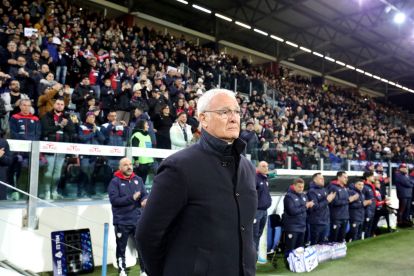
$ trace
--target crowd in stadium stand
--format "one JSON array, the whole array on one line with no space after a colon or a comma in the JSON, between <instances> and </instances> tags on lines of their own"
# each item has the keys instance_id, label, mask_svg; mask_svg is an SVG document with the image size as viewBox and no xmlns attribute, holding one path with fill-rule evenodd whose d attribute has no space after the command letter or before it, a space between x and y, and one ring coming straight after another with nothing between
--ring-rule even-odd
<instances>
[{"instance_id":1,"label":"crowd in stadium stand","mask_svg":"<svg viewBox=\"0 0 414 276\"><path fill-rule=\"evenodd\" d=\"M306 78L290 74L288 69L282 68L275 74L253 65L247 59L221 53L212 47L199 46L183 37L175 37L144 26L128 26L121 20L110 19L82 10L66 1L4 1L0 5L0 94L1 131L5 138L73 142L92 144L128 145L132 135L142 130L142 119L148 123L147 131L153 147L170 149L189 145L195 142L199 136L196 108L199 95L220 83L223 88L233 89L236 78L239 89L245 91L251 82L252 92L248 95L238 93L242 115L242 136L248 143L248 152L254 160L266 160L272 168L286 167L287 157L292 156L292 168L315 169L319 167L319 159L323 158L333 170L345 169L344 159L405 162L414 162L413 130L408 121L407 115L398 108L361 95L352 89L339 88L332 85L316 85ZM182 135L180 146L172 144L170 130L178 117L185 112L186 121L181 121L181 128L186 123L191 126L192 135ZM267 88L276 91L275 102L264 92L264 83ZM40 122L33 129L25 120ZM29 106L24 115L20 109L23 103ZM95 164L95 160L85 158L84 162ZM183 74L179 68L190 68L192 73L185 69Z\"/></svg>"}]
</instances>

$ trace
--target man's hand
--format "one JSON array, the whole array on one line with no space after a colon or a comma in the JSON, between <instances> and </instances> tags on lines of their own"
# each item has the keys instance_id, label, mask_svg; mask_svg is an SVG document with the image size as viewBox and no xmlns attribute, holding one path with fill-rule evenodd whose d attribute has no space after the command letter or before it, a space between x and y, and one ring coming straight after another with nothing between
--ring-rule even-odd
<instances>
[{"instance_id":1,"label":"man's hand","mask_svg":"<svg viewBox=\"0 0 414 276\"><path fill-rule=\"evenodd\" d=\"M313 201L309 201L307 202L306 203L306 208L312 208L314 206L314 202Z\"/></svg>"},{"instance_id":2,"label":"man's hand","mask_svg":"<svg viewBox=\"0 0 414 276\"><path fill-rule=\"evenodd\" d=\"M336 192L331 192L329 195L328 193L327 200L330 204L334 199L336 196Z\"/></svg>"},{"instance_id":3,"label":"man's hand","mask_svg":"<svg viewBox=\"0 0 414 276\"><path fill-rule=\"evenodd\" d=\"M63 118L60 125L61 125L62 128L66 126L68 122L69 121L65 118Z\"/></svg>"},{"instance_id":4,"label":"man's hand","mask_svg":"<svg viewBox=\"0 0 414 276\"><path fill-rule=\"evenodd\" d=\"M5 154L5 152L4 148L0 148L0 158L4 156L3 155Z\"/></svg>"},{"instance_id":5,"label":"man's hand","mask_svg":"<svg viewBox=\"0 0 414 276\"><path fill-rule=\"evenodd\" d=\"M368 205L372 204L372 200L364 200L363 204L364 206L368 206Z\"/></svg>"},{"instance_id":6,"label":"man's hand","mask_svg":"<svg viewBox=\"0 0 414 276\"><path fill-rule=\"evenodd\" d=\"M359 198L359 194L354 194L354 195L349 197L349 202L352 202L358 199Z\"/></svg>"},{"instance_id":7,"label":"man's hand","mask_svg":"<svg viewBox=\"0 0 414 276\"><path fill-rule=\"evenodd\" d=\"M144 207L146 206L147 200L148 199L144 199L141 203L141 207L145 208Z\"/></svg>"},{"instance_id":8,"label":"man's hand","mask_svg":"<svg viewBox=\"0 0 414 276\"><path fill-rule=\"evenodd\" d=\"M141 194L141 192L137 191L139 192L136 192L133 194L133 198L135 201L139 199Z\"/></svg>"}]
</instances>

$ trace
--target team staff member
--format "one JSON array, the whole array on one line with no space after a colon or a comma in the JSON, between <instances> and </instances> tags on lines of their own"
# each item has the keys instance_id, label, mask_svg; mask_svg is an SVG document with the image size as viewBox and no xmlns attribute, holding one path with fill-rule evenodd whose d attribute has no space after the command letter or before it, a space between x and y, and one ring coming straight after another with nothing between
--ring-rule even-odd
<instances>
[{"instance_id":1,"label":"team staff member","mask_svg":"<svg viewBox=\"0 0 414 276\"><path fill-rule=\"evenodd\" d=\"M410 179L408 172L407 165L403 162L399 167L399 171L395 175L395 183L397 190L397 195L399 202L399 207L397 217L397 226L402 227L411 227L412 223L410 219L411 200L413 189L413 183Z\"/></svg>"},{"instance_id":2,"label":"team staff member","mask_svg":"<svg viewBox=\"0 0 414 276\"><path fill-rule=\"evenodd\" d=\"M330 242L343 242L345 238L346 231L346 227L349 219L349 203L350 203L358 199L359 195L357 194L350 196L348 190L346 186L348 181L348 177L345 171L337 171L337 179L332 181L329 186L328 191L337 193L334 199L329 205L330 209L331 225Z\"/></svg>"},{"instance_id":3,"label":"team staff member","mask_svg":"<svg viewBox=\"0 0 414 276\"><path fill-rule=\"evenodd\" d=\"M307 209L311 208L315 205L313 201L308 201L306 195L303 193L305 184L303 179L297 178L290 187L284 199L284 211L282 220L283 222L283 229L285 237L285 255L296 248L304 246L304 242L306 226Z\"/></svg>"},{"instance_id":4,"label":"team staff member","mask_svg":"<svg viewBox=\"0 0 414 276\"><path fill-rule=\"evenodd\" d=\"M121 276L126 275L125 252L129 236L134 235L136 228L136 224L140 217L141 213L141 207L145 207L147 199L147 193L142 179L134 174L132 163L128 158L122 158L119 163L119 170L115 172L114 177L109 184L108 189L109 198L112 206L113 220L116 238L116 256L119 274ZM141 270L143 270L143 265L139 256Z\"/></svg>"},{"instance_id":5,"label":"team staff member","mask_svg":"<svg viewBox=\"0 0 414 276\"><path fill-rule=\"evenodd\" d=\"M253 228L254 239L256 247L256 251L258 251L259 242L264 228L266 224L267 218L267 209L271 206L272 200L269 191L267 176L268 172L268 164L265 160L258 163L256 171L256 187L258 199L258 209L257 207Z\"/></svg>"},{"instance_id":6,"label":"team staff member","mask_svg":"<svg viewBox=\"0 0 414 276\"><path fill-rule=\"evenodd\" d=\"M364 181L358 181L354 184L350 185L349 193L351 196L355 194L359 194L359 198L349 204L350 226L350 230L348 234L348 240L351 241L360 240L363 228L365 216L365 206L371 204L371 200L366 200L363 191L364 185Z\"/></svg>"},{"instance_id":7,"label":"team staff member","mask_svg":"<svg viewBox=\"0 0 414 276\"><path fill-rule=\"evenodd\" d=\"M312 181L310 184L310 188L307 194L309 200L314 202L314 207L308 210L308 222L310 226L310 239L311 245L320 244L320 243L328 241L329 230L330 216L329 209L329 205L336 196L335 192L328 193L324 185L324 176L320 173L315 173L312 177Z\"/></svg>"},{"instance_id":8,"label":"team staff member","mask_svg":"<svg viewBox=\"0 0 414 276\"><path fill-rule=\"evenodd\" d=\"M240 130L240 108L233 92L222 89L212 89L203 94L198 101L198 116L202 129L199 142L170 156L163 161L158 170L148 202L138 225L137 234L138 246L143 258L148 275L155 276L201 275L218 276L226 275L239 276L255 276L256 253L253 238L253 223L257 206L257 195L255 187L255 167L244 157L245 142L238 138Z\"/></svg>"},{"instance_id":9,"label":"team staff member","mask_svg":"<svg viewBox=\"0 0 414 276\"><path fill-rule=\"evenodd\" d=\"M375 200L375 190L376 192L375 183L374 185L375 181L374 173L371 171L366 171L368 172L364 172L363 176L364 182L364 187L362 191L366 200L370 200L370 204L365 206L365 216L363 228L364 236L364 238L368 238L372 236L372 231L373 221L375 214L376 205Z\"/></svg>"}]
</instances>

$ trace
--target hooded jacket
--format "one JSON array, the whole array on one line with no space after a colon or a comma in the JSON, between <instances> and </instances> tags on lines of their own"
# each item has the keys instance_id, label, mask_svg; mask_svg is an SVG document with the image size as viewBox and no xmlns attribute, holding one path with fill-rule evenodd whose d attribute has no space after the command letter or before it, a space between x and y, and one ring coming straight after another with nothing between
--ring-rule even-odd
<instances>
[{"instance_id":1,"label":"hooded jacket","mask_svg":"<svg viewBox=\"0 0 414 276\"><path fill-rule=\"evenodd\" d=\"M329 204L327 198L328 193L325 187L316 185L313 181L310 184L310 188L307 194L309 200L314 202L314 206L308 210L308 220L309 224L327 225L330 223L330 219Z\"/></svg>"}]
</instances>

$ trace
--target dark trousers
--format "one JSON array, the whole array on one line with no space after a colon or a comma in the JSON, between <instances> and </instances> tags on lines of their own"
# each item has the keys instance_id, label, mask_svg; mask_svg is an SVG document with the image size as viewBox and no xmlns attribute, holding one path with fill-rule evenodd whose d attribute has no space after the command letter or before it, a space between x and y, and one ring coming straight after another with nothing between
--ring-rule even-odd
<instances>
[{"instance_id":1,"label":"dark trousers","mask_svg":"<svg viewBox=\"0 0 414 276\"><path fill-rule=\"evenodd\" d=\"M366 217L363 226L364 238L369 238L373 235L372 234L373 218L374 217Z\"/></svg>"},{"instance_id":2,"label":"dark trousers","mask_svg":"<svg viewBox=\"0 0 414 276\"><path fill-rule=\"evenodd\" d=\"M358 221L354 221L350 220L350 229L348 235L348 241L352 241L359 240L361 239L363 224L363 222Z\"/></svg>"},{"instance_id":3,"label":"dark trousers","mask_svg":"<svg viewBox=\"0 0 414 276\"><path fill-rule=\"evenodd\" d=\"M129 237L131 236L133 238L134 242L135 243L136 243L134 238L136 227L132 225L114 225L115 230L116 242L116 256L118 268L118 272L125 271L126 267L125 258L125 253ZM142 260L138 251L138 258L141 271L144 271L144 268ZM136 244L135 244L135 248L137 249Z\"/></svg>"},{"instance_id":4,"label":"dark trousers","mask_svg":"<svg viewBox=\"0 0 414 276\"><path fill-rule=\"evenodd\" d=\"M321 224L310 224L310 241L311 245L320 244L328 241L329 229L329 224L325 225Z\"/></svg>"},{"instance_id":5,"label":"dark trousers","mask_svg":"<svg viewBox=\"0 0 414 276\"><path fill-rule=\"evenodd\" d=\"M331 222L330 237L330 241L333 242L343 242L345 239L347 223L348 223L348 220L334 220Z\"/></svg>"},{"instance_id":6,"label":"dark trousers","mask_svg":"<svg viewBox=\"0 0 414 276\"><path fill-rule=\"evenodd\" d=\"M397 220L398 223L406 222L410 221L410 216L411 202L411 198L399 198L399 206Z\"/></svg>"},{"instance_id":7,"label":"dark trousers","mask_svg":"<svg viewBox=\"0 0 414 276\"><path fill-rule=\"evenodd\" d=\"M263 232L267 219L267 210L256 210L255 221L255 222L253 225L253 235L256 248L256 251L258 251L259 244L260 238Z\"/></svg>"},{"instance_id":8,"label":"dark trousers","mask_svg":"<svg viewBox=\"0 0 414 276\"><path fill-rule=\"evenodd\" d=\"M137 175L142 178L144 185L146 182L146 180L149 173L150 172L153 165L153 163L149 163L147 164L139 164L139 166L134 169L136 170L134 170Z\"/></svg>"},{"instance_id":9,"label":"dark trousers","mask_svg":"<svg viewBox=\"0 0 414 276\"><path fill-rule=\"evenodd\" d=\"M378 223L380 218L383 217L385 218L387 224L387 228L389 232L391 229L390 225L389 212L386 207L382 207L382 208L376 210L375 213L373 220L372 229L372 233L374 233L378 234Z\"/></svg>"},{"instance_id":10,"label":"dark trousers","mask_svg":"<svg viewBox=\"0 0 414 276\"><path fill-rule=\"evenodd\" d=\"M285 244L285 256L287 257L290 252L295 249L299 247L303 247L304 245L304 241L305 233L303 232L298 232L286 231L284 232Z\"/></svg>"}]
</instances>

